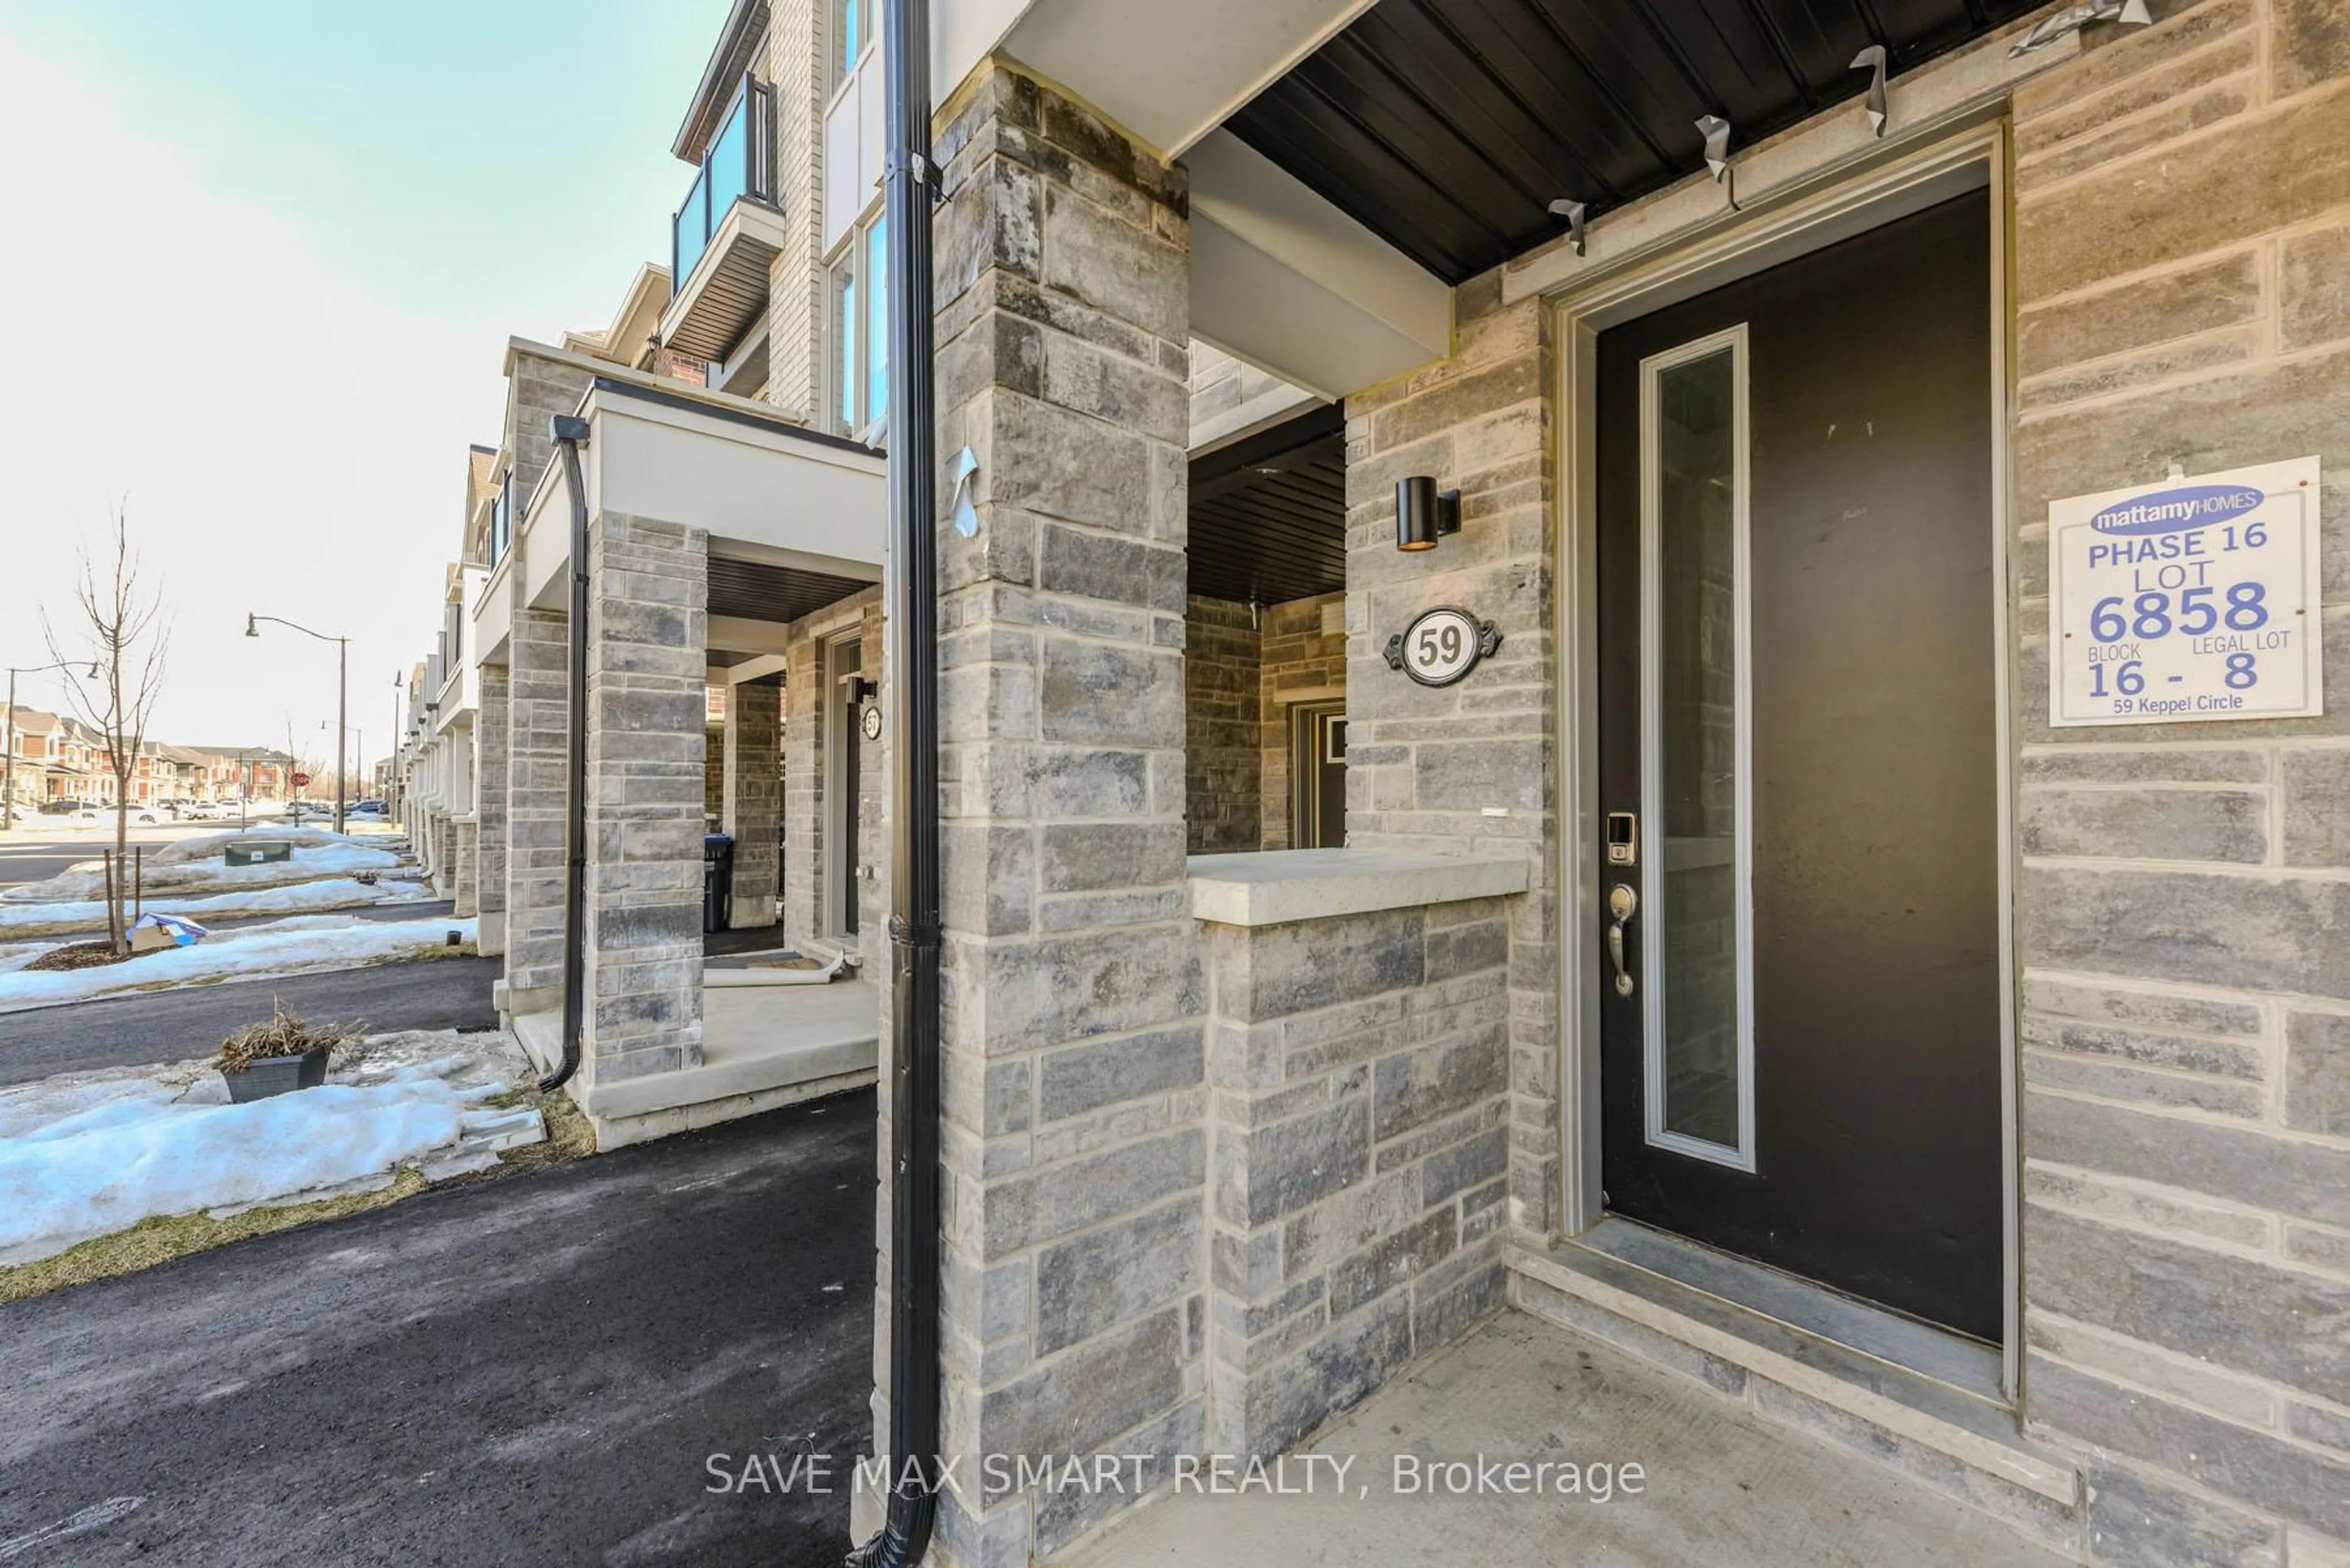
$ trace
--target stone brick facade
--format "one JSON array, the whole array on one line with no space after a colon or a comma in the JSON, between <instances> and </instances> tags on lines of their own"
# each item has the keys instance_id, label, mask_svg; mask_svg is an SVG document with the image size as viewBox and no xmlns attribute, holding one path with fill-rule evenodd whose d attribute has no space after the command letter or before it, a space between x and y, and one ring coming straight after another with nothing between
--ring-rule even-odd
<instances>
[{"instance_id":1,"label":"stone brick facade","mask_svg":"<svg viewBox=\"0 0 2350 1568\"><path fill-rule=\"evenodd\" d=\"M588 951L583 1078L589 1085L700 1064L702 1058L702 795L706 741L707 535L697 529L606 511L590 521L588 572L593 587L587 647L587 830L591 843L584 937Z\"/></svg>"},{"instance_id":2,"label":"stone brick facade","mask_svg":"<svg viewBox=\"0 0 2350 1568\"><path fill-rule=\"evenodd\" d=\"M778 835L782 823L782 767L783 689L777 681L763 680L737 684L728 690L723 731L723 830L734 839L730 925L740 929L775 925L781 870Z\"/></svg>"},{"instance_id":3,"label":"stone brick facade","mask_svg":"<svg viewBox=\"0 0 2350 1568\"><path fill-rule=\"evenodd\" d=\"M1498 275L1487 275L1458 291L1454 357L1347 400L1347 836L1350 847L1524 853L1530 891L1509 901L1509 1059L1493 1064L1489 1091L1509 1096L1513 1220L1539 1233L1554 1225L1559 1173L1558 837L1553 573L1555 514L1552 359L1541 301L1503 302ZM1389 669L1378 650L1423 607L1458 604L1496 622L1503 641L1470 683L1427 688ZM1461 493L1462 530L1429 555L1398 553L1394 544L1396 480L1422 472Z\"/></svg>"},{"instance_id":4,"label":"stone brick facade","mask_svg":"<svg viewBox=\"0 0 2350 1568\"><path fill-rule=\"evenodd\" d=\"M2096 1562L2334 1563L2350 1544L2350 1126L2342 1112L2350 1075L2350 951L2341 942L2350 726L2339 700L2319 719L2057 731L2047 727L2046 506L2054 498L2158 479L2172 462L2193 472L2314 453L2325 463L2324 635L2338 670L2350 638L2350 39L2338 7L2303 0L2203 0L2157 7L2157 26L2116 35L2016 93L2015 116L2017 714L2027 1349L2023 1406L2032 1433L2081 1454L2088 1485L2088 1552Z\"/></svg>"},{"instance_id":5,"label":"stone brick facade","mask_svg":"<svg viewBox=\"0 0 2350 1568\"><path fill-rule=\"evenodd\" d=\"M477 918L479 913L478 850L478 823L470 815L450 822L451 871L452 915L458 919Z\"/></svg>"},{"instance_id":6,"label":"stone brick facade","mask_svg":"<svg viewBox=\"0 0 2350 1568\"><path fill-rule=\"evenodd\" d=\"M789 238L769 265L767 401L813 425L824 426L826 277L822 254L823 121L831 88L827 25L830 7L817 0L775 0L770 16L764 73L776 90L775 162L778 196Z\"/></svg>"},{"instance_id":7,"label":"stone brick facade","mask_svg":"<svg viewBox=\"0 0 2350 1568\"><path fill-rule=\"evenodd\" d=\"M506 666L484 664L478 670L480 708L476 719L475 810L477 853L478 950L487 957L502 954L505 948L508 791L511 734L510 679Z\"/></svg>"},{"instance_id":8,"label":"stone brick facade","mask_svg":"<svg viewBox=\"0 0 2350 1568\"><path fill-rule=\"evenodd\" d=\"M1187 601L1185 631L1187 842L1191 854L1256 850L1261 846L1261 639L1258 612L1244 603L1191 595Z\"/></svg>"},{"instance_id":9,"label":"stone brick facade","mask_svg":"<svg viewBox=\"0 0 2350 1568\"><path fill-rule=\"evenodd\" d=\"M509 644L508 758L506 786L506 953L504 1012L521 1014L559 1002L563 971L568 618L565 612L525 608L515 614Z\"/></svg>"},{"instance_id":10,"label":"stone brick facade","mask_svg":"<svg viewBox=\"0 0 2350 1568\"><path fill-rule=\"evenodd\" d=\"M1206 926L1211 1112L1211 1450L1232 1455L1278 1453L1379 1386L1416 1355L1441 1345L1501 1303L1504 1286L1500 1248L1506 1211L1507 900L1487 898L1252 928Z\"/></svg>"}]
</instances>

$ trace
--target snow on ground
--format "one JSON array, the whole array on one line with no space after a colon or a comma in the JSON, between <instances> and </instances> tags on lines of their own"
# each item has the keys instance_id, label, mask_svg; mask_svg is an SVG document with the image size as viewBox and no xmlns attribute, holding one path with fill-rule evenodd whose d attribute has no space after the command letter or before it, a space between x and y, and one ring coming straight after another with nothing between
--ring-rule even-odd
<instances>
[{"instance_id":1,"label":"snow on ground","mask_svg":"<svg viewBox=\"0 0 2350 1568\"><path fill-rule=\"evenodd\" d=\"M0 1092L0 1264L24 1263L157 1215L226 1210L383 1183L404 1163L474 1169L495 1161L494 1149L544 1136L536 1110L491 1110L480 1102L530 1075L528 1062L508 1035L409 1031L367 1040L326 1085L242 1106L230 1105L225 1081L207 1061L78 1075ZM470 1147L473 1158L450 1160Z\"/></svg>"},{"instance_id":2,"label":"snow on ground","mask_svg":"<svg viewBox=\"0 0 2350 1568\"><path fill-rule=\"evenodd\" d=\"M145 899L145 912L167 914L205 924L216 919L267 914L292 914L430 898L420 881L386 878L375 884L360 883L348 877L272 888L242 889L195 897L166 896ZM0 941L18 937L104 929L108 907L101 899L0 906Z\"/></svg>"},{"instance_id":3,"label":"snow on ground","mask_svg":"<svg viewBox=\"0 0 2350 1568\"><path fill-rule=\"evenodd\" d=\"M350 968L414 957L445 949L451 930L469 944L476 936L476 922L470 919L369 922L348 916L305 916L220 932L193 946L168 949L110 965L60 972L0 971L0 1013L77 1002L114 992Z\"/></svg>"},{"instance_id":4,"label":"snow on ground","mask_svg":"<svg viewBox=\"0 0 2350 1568\"><path fill-rule=\"evenodd\" d=\"M143 887L149 898L171 893L200 893L276 887L364 871L387 872L400 864L400 856L380 844L321 829L296 826L264 826L250 830L196 835L154 847L141 857ZM97 865L79 866L48 880L0 889L0 901L17 903L90 900L102 895L104 877ZM222 855L228 842L242 839L290 842L294 847L288 861L228 867Z\"/></svg>"}]
</instances>

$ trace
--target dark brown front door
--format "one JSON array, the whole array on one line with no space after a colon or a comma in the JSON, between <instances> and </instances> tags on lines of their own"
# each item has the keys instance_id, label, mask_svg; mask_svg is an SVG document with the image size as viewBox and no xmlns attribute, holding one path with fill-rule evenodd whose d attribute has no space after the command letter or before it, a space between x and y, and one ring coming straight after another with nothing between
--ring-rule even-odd
<instances>
[{"instance_id":1,"label":"dark brown front door","mask_svg":"<svg viewBox=\"0 0 2350 1568\"><path fill-rule=\"evenodd\" d=\"M1621 919L1622 972L1602 1001L1604 1189L1610 1210L1988 1340L2000 1335L2002 1145L1989 215L1981 192L1951 201L1607 331L1598 340L1601 801L1607 821L1601 894Z\"/></svg>"},{"instance_id":2,"label":"dark brown front door","mask_svg":"<svg viewBox=\"0 0 2350 1568\"><path fill-rule=\"evenodd\" d=\"M1347 722L1344 703L1296 703L1290 708L1294 831L1292 848L1343 847L1346 829L1346 773Z\"/></svg>"}]
</instances>

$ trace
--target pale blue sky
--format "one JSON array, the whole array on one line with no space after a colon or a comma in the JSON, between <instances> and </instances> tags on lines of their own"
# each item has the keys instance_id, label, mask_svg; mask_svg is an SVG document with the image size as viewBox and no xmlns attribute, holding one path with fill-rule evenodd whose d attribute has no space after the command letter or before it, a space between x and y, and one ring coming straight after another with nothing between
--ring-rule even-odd
<instances>
[{"instance_id":1,"label":"pale blue sky","mask_svg":"<svg viewBox=\"0 0 2350 1568\"><path fill-rule=\"evenodd\" d=\"M667 217L691 178L668 148L727 8L726 0L0 0L0 28L33 52L90 78L114 78L136 128L187 149L214 189L271 209L317 236L322 258L393 306L480 318L538 336L607 320L636 262L667 254ZM90 179L136 183L132 171L89 170Z\"/></svg>"},{"instance_id":2,"label":"pale blue sky","mask_svg":"<svg viewBox=\"0 0 2350 1568\"><path fill-rule=\"evenodd\" d=\"M175 660L158 713L161 738L201 743L331 745L333 653L285 635L242 639L248 608L351 638L352 717L370 758L383 754L395 676L431 648L444 570L459 548L466 442L498 440L504 339L608 326L639 265L668 256L667 218L692 177L668 150L728 5L719 0L0 0L0 209L26 219L0 248L0 296L16 301L11 376L0 380L0 528L10 548L0 583L0 665L47 662L41 620L68 608L75 556L120 500L172 612ZM25 701L57 708L62 696L47 677L26 683Z\"/></svg>"}]
</instances>

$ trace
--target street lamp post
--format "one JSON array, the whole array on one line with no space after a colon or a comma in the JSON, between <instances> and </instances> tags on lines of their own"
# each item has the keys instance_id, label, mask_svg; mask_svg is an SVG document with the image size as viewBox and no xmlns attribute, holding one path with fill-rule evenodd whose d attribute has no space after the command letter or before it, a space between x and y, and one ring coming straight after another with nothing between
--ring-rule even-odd
<instances>
[{"instance_id":1,"label":"street lamp post","mask_svg":"<svg viewBox=\"0 0 2350 1568\"><path fill-rule=\"evenodd\" d=\"M337 774L337 790L334 829L338 836L346 830L346 753L348 691L348 637L328 636L281 618L259 616L248 611L247 637L258 638L258 621L270 621L318 639L337 643L338 650L338 685Z\"/></svg>"},{"instance_id":2,"label":"street lamp post","mask_svg":"<svg viewBox=\"0 0 2350 1568\"><path fill-rule=\"evenodd\" d=\"M38 673L74 668L70 660L37 667L10 667L7 671L7 692L5 730L5 763L0 763L0 831L14 828L14 782L15 762L17 750L16 698L16 677L21 673ZM88 667L89 678L96 679L99 674L95 663Z\"/></svg>"}]
</instances>

